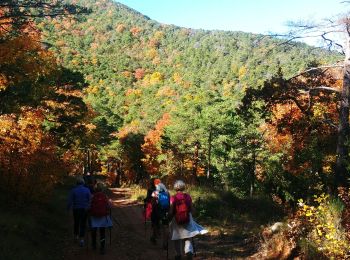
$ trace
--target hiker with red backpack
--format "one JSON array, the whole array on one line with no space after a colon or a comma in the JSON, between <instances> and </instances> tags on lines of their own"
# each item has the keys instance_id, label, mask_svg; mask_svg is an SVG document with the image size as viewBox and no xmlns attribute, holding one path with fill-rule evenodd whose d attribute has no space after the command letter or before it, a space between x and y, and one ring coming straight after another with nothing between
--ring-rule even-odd
<instances>
[{"instance_id":1,"label":"hiker with red backpack","mask_svg":"<svg viewBox=\"0 0 350 260\"><path fill-rule=\"evenodd\" d=\"M87 215L88 209L90 204L91 194L89 189L84 186L85 182L82 176L77 177L76 185L70 192L68 200L67 208L68 210L73 209L74 227L74 232L75 240L81 239L79 243L82 248L85 243L84 241L86 225Z\"/></svg>"},{"instance_id":2,"label":"hiker with red backpack","mask_svg":"<svg viewBox=\"0 0 350 260\"><path fill-rule=\"evenodd\" d=\"M208 232L208 231L194 221L192 215L193 208L192 203L192 199L190 195L184 192L185 188L185 183L181 180L177 180L174 185L174 187L176 194L170 198L170 206L169 219L172 219L170 225L171 234L171 238L174 242L175 251L176 253L175 260L181 259L182 250L185 253L186 259L193 259L193 255L194 251L192 241L193 237L199 234L204 234Z\"/></svg>"},{"instance_id":3,"label":"hiker with red backpack","mask_svg":"<svg viewBox=\"0 0 350 260\"><path fill-rule=\"evenodd\" d=\"M97 248L96 241L97 231L99 228L100 240L100 255L105 253L106 228L112 228L112 222L110 214L111 207L111 203L106 195L103 191L103 183L97 183L95 190L95 192L92 197L91 202L89 214L90 214L90 220L92 240L92 248L95 249Z\"/></svg>"}]
</instances>

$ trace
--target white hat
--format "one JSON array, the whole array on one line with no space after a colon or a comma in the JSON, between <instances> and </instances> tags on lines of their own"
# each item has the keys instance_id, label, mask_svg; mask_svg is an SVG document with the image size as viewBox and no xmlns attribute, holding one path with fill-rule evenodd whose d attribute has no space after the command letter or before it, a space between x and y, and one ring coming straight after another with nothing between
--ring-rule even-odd
<instances>
[{"instance_id":1,"label":"white hat","mask_svg":"<svg viewBox=\"0 0 350 260\"><path fill-rule=\"evenodd\" d=\"M160 192L165 191L163 192L167 192L167 190L164 184L162 183L158 183L160 184L156 185L156 190Z\"/></svg>"}]
</instances>

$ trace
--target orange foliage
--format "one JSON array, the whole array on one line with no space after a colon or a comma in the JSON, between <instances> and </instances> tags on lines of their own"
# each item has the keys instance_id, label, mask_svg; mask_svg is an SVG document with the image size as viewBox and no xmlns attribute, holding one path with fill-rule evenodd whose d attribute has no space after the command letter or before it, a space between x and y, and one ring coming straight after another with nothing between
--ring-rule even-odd
<instances>
[{"instance_id":1,"label":"orange foliage","mask_svg":"<svg viewBox=\"0 0 350 260\"><path fill-rule=\"evenodd\" d=\"M141 68L137 68L139 69L136 69L134 73L134 77L138 80L140 80L144 77L145 73L145 70Z\"/></svg>"},{"instance_id":2,"label":"orange foliage","mask_svg":"<svg viewBox=\"0 0 350 260\"><path fill-rule=\"evenodd\" d=\"M23 34L9 39L5 41L0 42L0 63L3 68L7 68L16 67L16 70L12 70L2 71L1 77L0 88L5 89L13 85L18 85L24 81L30 81L34 82L41 77L46 76L52 73L53 68L52 64L55 64L55 60L53 56L49 51L43 50L40 41L40 34L34 30L32 33Z\"/></svg>"},{"instance_id":3,"label":"orange foliage","mask_svg":"<svg viewBox=\"0 0 350 260\"><path fill-rule=\"evenodd\" d=\"M149 46L152 48L159 48L160 44L160 41L158 39L152 38L149 40Z\"/></svg>"},{"instance_id":4,"label":"orange foliage","mask_svg":"<svg viewBox=\"0 0 350 260\"><path fill-rule=\"evenodd\" d=\"M35 108L28 105L24 107L21 99L7 100L2 105L7 108L7 114L0 115L0 177L2 195L11 197L13 202L30 202L42 200L46 197L53 186L65 172L62 161L58 157L57 145L54 138L47 133L44 129L54 117L71 114L76 112L64 97L71 97L82 98L82 93L67 86L51 86L41 79L47 79L55 83L60 72L54 56L42 46L40 33L31 22L26 22L17 32L12 31L11 25L7 25L0 30L0 65L2 69L0 75L0 92L7 93L18 91L21 86L27 86L31 88L26 94L19 92L18 96L23 95L30 95L36 98L39 102L28 102L33 106L39 103L46 108L39 107ZM61 97L60 103L55 99L47 100L56 95ZM66 160L71 156L67 153L63 156ZM59 111L56 116L55 110Z\"/></svg>"},{"instance_id":5,"label":"orange foliage","mask_svg":"<svg viewBox=\"0 0 350 260\"><path fill-rule=\"evenodd\" d=\"M39 109L35 109L25 108L19 118L13 114L9 114L0 116L0 148L0 180L2 184L2 189L12 196L14 200L23 202L27 201L40 200L47 195L47 193L56 182L62 169L60 164L55 156L56 152L54 143L51 137L44 133L42 129L42 125L44 118L44 113Z\"/></svg>"},{"instance_id":6,"label":"orange foliage","mask_svg":"<svg viewBox=\"0 0 350 260\"><path fill-rule=\"evenodd\" d=\"M118 133L116 134L120 140L121 139L125 138L129 133L137 133L138 130L140 125L139 121L135 120L134 120L120 129Z\"/></svg>"},{"instance_id":7,"label":"orange foliage","mask_svg":"<svg viewBox=\"0 0 350 260\"><path fill-rule=\"evenodd\" d=\"M124 71L121 73L124 77L129 78L132 76L132 73L128 71Z\"/></svg>"},{"instance_id":8,"label":"orange foliage","mask_svg":"<svg viewBox=\"0 0 350 260\"><path fill-rule=\"evenodd\" d=\"M272 109L273 117L272 121L261 126L260 131L264 133L264 137L270 150L274 153L284 153L283 167L287 171L294 174L299 174L311 168L311 161L308 159L303 159L299 156L302 151L309 148L313 132L317 131L317 138L323 142L328 142L335 130L325 123L317 125L317 129L313 130L312 122L294 103L290 102L289 103L275 104ZM321 112L318 111L322 109L322 117L326 114L335 115L336 104L327 104L327 105L315 102L316 104L311 111L315 122L320 116ZM329 172L330 162L326 158L324 161L324 166ZM332 119L336 121L336 117Z\"/></svg>"},{"instance_id":9,"label":"orange foliage","mask_svg":"<svg viewBox=\"0 0 350 260\"><path fill-rule=\"evenodd\" d=\"M130 29L130 33L131 32L133 36L137 36L142 30L142 29L138 27L134 27Z\"/></svg>"},{"instance_id":10,"label":"orange foliage","mask_svg":"<svg viewBox=\"0 0 350 260\"><path fill-rule=\"evenodd\" d=\"M152 175L159 173L159 168L161 163L156 159L162 152L160 145L164 129L170 122L170 115L166 112L161 119L156 123L155 128L149 131L146 135L144 139L144 143L141 147L142 152L144 153L144 157L142 160L144 166L147 172Z\"/></svg>"}]
</instances>

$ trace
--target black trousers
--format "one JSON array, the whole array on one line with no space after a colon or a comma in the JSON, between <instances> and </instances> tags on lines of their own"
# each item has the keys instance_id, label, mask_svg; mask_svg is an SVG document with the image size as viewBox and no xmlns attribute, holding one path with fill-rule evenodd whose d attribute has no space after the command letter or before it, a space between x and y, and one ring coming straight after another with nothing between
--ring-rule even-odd
<instances>
[{"instance_id":1,"label":"black trousers","mask_svg":"<svg viewBox=\"0 0 350 260\"><path fill-rule=\"evenodd\" d=\"M93 228L91 232L92 238L92 245L95 249L96 247L96 243L97 229L99 229L100 237L100 248L103 249L105 245L105 229L107 228L103 227L99 227L101 228Z\"/></svg>"},{"instance_id":2,"label":"black trousers","mask_svg":"<svg viewBox=\"0 0 350 260\"><path fill-rule=\"evenodd\" d=\"M83 238L85 235L86 223L87 217L87 213L86 209L73 209L74 225L74 235L77 236L79 235L80 238Z\"/></svg>"}]
</instances>

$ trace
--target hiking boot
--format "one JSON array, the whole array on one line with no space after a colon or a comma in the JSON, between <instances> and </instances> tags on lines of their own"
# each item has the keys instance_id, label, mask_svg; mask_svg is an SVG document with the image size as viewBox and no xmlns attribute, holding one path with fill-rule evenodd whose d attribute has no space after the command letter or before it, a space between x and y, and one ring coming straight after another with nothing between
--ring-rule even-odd
<instances>
[{"instance_id":1,"label":"hiking boot","mask_svg":"<svg viewBox=\"0 0 350 260\"><path fill-rule=\"evenodd\" d=\"M186 254L186 259L188 260L192 260L193 258L193 254L194 253L190 252Z\"/></svg>"}]
</instances>

